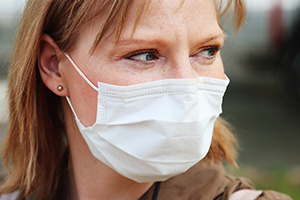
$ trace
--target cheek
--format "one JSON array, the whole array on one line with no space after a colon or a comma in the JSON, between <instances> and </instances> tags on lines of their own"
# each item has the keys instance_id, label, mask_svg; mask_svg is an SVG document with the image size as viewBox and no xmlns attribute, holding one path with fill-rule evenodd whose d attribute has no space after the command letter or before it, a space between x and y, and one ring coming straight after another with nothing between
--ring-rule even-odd
<instances>
[{"instance_id":1,"label":"cheek","mask_svg":"<svg viewBox=\"0 0 300 200\"><path fill-rule=\"evenodd\" d=\"M215 72L214 73L215 77L214 78L224 79L224 68L221 56L219 53L216 60Z\"/></svg>"},{"instance_id":2,"label":"cheek","mask_svg":"<svg viewBox=\"0 0 300 200\"><path fill-rule=\"evenodd\" d=\"M90 126L93 125L96 120L97 106L97 92L88 85L74 70L69 70L65 75L66 84L68 88L69 93L69 97L71 101L72 105L77 116L80 120L82 124L86 126Z\"/></svg>"},{"instance_id":3,"label":"cheek","mask_svg":"<svg viewBox=\"0 0 300 200\"><path fill-rule=\"evenodd\" d=\"M209 65L202 65L196 64L194 65L200 77L201 76L215 78L220 79L224 79L224 70L222 60L220 55L218 54L215 59L214 63L213 63Z\"/></svg>"},{"instance_id":4,"label":"cheek","mask_svg":"<svg viewBox=\"0 0 300 200\"><path fill-rule=\"evenodd\" d=\"M90 73L94 80L98 80L97 81L114 85L122 86L126 86L156 80L158 79L154 72L153 73L154 69L141 70L133 67L128 64L121 62L103 62L99 63L99 60L97 64L97 65L99 69L94 69L94 73Z\"/></svg>"},{"instance_id":5,"label":"cheek","mask_svg":"<svg viewBox=\"0 0 300 200\"><path fill-rule=\"evenodd\" d=\"M97 111L97 92L94 90L90 88L90 86L85 85L85 87L83 87L77 90L74 90L74 92L70 94L71 98L73 97L74 101L74 105L76 112L77 115L81 122L82 123L86 126L91 126L95 123L96 119Z\"/></svg>"}]
</instances>

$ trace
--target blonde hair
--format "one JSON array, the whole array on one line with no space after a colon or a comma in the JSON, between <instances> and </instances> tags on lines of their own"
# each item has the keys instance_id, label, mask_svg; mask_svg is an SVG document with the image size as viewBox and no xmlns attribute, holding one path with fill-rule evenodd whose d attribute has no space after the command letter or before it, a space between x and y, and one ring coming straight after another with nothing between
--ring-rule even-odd
<instances>
[{"instance_id":1,"label":"blonde hair","mask_svg":"<svg viewBox=\"0 0 300 200\"><path fill-rule=\"evenodd\" d=\"M29 0L24 11L11 60L8 88L9 102L9 127L8 134L2 149L2 155L6 171L5 181L0 187L0 193L8 193L19 190L24 198L34 194L40 199L54 197L57 193L57 187L62 173L67 170L68 148L65 132L60 98L47 89L42 82L37 69L37 55L42 34L47 33L55 40L62 51L68 51L73 47L81 30L97 15L103 15L106 19L95 40L93 48L95 48L110 28L114 28L116 40L120 36L127 11L134 0L102 0L99 4L99 0L49 0L45 1L37 0ZM226 127L223 119L218 119L216 123L211 148L206 159L213 161L227 161L235 166L236 144L235 138ZM234 7L234 25L237 29L243 24L245 13L243 0L228 0L226 6L221 0L217 6L219 18L229 13L230 7ZM146 4L142 4L137 16L141 16L151 1ZM139 22L137 17L135 24Z\"/></svg>"}]
</instances>

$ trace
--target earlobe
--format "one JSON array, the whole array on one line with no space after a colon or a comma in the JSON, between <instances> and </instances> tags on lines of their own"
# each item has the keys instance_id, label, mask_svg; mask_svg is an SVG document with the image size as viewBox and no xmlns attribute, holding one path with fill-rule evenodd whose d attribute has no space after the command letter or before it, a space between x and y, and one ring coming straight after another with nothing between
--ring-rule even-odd
<instances>
[{"instance_id":1,"label":"earlobe","mask_svg":"<svg viewBox=\"0 0 300 200\"><path fill-rule=\"evenodd\" d=\"M62 55L62 53L53 39L47 34L43 34L42 38L41 38L39 50L38 55L38 66L41 78L43 82L46 86L48 88L54 93L59 96L68 96L68 91L63 79L60 73L59 67L61 67L62 63L59 55Z\"/></svg>"}]
</instances>

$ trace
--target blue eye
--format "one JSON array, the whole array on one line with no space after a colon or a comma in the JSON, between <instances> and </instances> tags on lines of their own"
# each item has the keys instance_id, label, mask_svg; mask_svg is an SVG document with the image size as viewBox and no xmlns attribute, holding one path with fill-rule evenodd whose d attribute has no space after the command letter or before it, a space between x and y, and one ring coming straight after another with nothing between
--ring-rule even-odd
<instances>
[{"instance_id":1,"label":"blue eye","mask_svg":"<svg viewBox=\"0 0 300 200\"><path fill-rule=\"evenodd\" d=\"M212 48L208 48L200 51L199 54L201 56L205 57L209 59L214 57L217 53L219 51L219 47L210 47Z\"/></svg>"},{"instance_id":2,"label":"blue eye","mask_svg":"<svg viewBox=\"0 0 300 200\"><path fill-rule=\"evenodd\" d=\"M150 62L154 60L158 59L157 53L158 54L156 50L143 50L141 51L135 52L131 54L126 56L125 58L127 59L139 61L143 61Z\"/></svg>"}]
</instances>

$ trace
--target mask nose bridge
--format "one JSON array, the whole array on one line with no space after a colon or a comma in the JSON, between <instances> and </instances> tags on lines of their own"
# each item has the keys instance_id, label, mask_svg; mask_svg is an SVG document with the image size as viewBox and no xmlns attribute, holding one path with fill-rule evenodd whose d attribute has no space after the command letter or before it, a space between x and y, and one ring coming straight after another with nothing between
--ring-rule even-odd
<instances>
[{"instance_id":1,"label":"mask nose bridge","mask_svg":"<svg viewBox=\"0 0 300 200\"><path fill-rule=\"evenodd\" d=\"M78 73L86 82L86 83L92 87L95 91L98 91L98 87L95 86L84 74L79 68L69 55L66 53L63 54L67 57L67 58Z\"/></svg>"}]
</instances>

